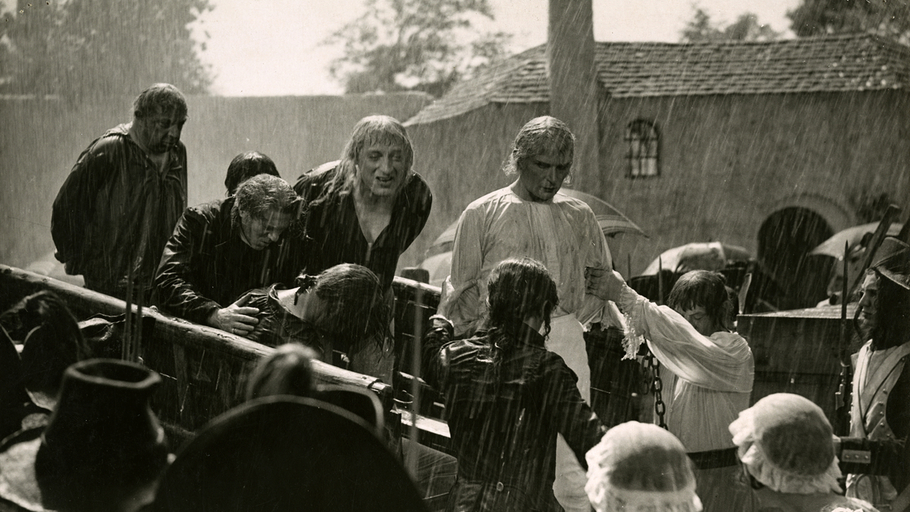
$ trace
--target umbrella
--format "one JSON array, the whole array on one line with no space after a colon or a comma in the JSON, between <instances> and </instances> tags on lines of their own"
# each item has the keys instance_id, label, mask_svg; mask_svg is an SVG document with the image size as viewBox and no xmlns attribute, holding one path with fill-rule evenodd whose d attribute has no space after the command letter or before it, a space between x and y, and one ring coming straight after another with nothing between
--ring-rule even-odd
<instances>
[{"instance_id":1,"label":"umbrella","mask_svg":"<svg viewBox=\"0 0 910 512\"><path fill-rule=\"evenodd\" d=\"M851 227L838 232L813 249L809 254L812 255L825 255L832 256L839 259L843 258L845 244L848 243L851 249L861 242L866 233L873 234L876 230L879 224L878 222L865 224ZM887 236L896 236L902 228L902 224L892 223L887 232Z\"/></svg>"},{"instance_id":2,"label":"umbrella","mask_svg":"<svg viewBox=\"0 0 910 512\"><path fill-rule=\"evenodd\" d=\"M721 270L731 263L738 262L747 262L751 259L751 255L744 247L714 242L691 243L669 249L653 260L641 275L656 275L659 268L679 273L697 269L712 270Z\"/></svg>"},{"instance_id":3,"label":"umbrella","mask_svg":"<svg viewBox=\"0 0 910 512\"><path fill-rule=\"evenodd\" d=\"M605 236L612 236L618 233L631 233L647 237L649 237L643 230L617 209L605 201L593 195L571 189L562 188L558 193L581 200L587 204L593 211L597 221ZM457 221L448 227L443 232L433 243L431 247L440 247L454 242L457 225Z\"/></svg>"}]
</instances>

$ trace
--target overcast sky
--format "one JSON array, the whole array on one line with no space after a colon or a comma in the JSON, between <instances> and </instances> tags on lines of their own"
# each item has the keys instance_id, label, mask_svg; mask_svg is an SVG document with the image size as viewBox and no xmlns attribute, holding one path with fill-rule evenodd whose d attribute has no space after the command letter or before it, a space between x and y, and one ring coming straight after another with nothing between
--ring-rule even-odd
<instances>
[{"instance_id":1,"label":"overcast sky","mask_svg":"<svg viewBox=\"0 0 910 512\"><path fill-rule=\"evenodd\" d=\"M320 44L328 35L359 15L364 0L211 0L216 9L205 15L196 29L209 34L202 57L212 68L216 76L214 90L216 94L234 96L340 94L343 89L329 77L327 66L332 59L340 55L339 49ZM743 12L756 13L759 21L792 38L786 12L800 4L799 0L593 0L595 40L600 41L653 41L678 42L681 29L692 18L695 4L706 10L714 22L732 23ZM547 0L491 0L496 20L484 29L505 31L514 35L511 51L518 52L545 42L547 27Z\"/></svg>"}]
</instances>

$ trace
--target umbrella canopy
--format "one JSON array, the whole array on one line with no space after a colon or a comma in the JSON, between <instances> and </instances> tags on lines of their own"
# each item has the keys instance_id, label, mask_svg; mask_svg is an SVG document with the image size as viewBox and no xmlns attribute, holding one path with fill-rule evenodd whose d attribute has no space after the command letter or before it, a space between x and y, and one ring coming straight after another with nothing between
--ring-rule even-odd
<instances>
[{"instance_id":1,"label":"umbrella canopy","mask_svg":"<svg viewBox=\"0 0 910 512\"><path fill-rule=\"evenodd\" d=\"M851 227L838 232L813 249L809 254L812 255L825 255L832 256L839 259L843 258L845 243L849 243L851 249L861 242L866 233L873 234L880 223L876 222L865 224ZM896 236L902 228L902 224L896 223L892 223L887 232L887 236Z\"/></svg>"},{"instance_id":2,"label":"umbrella canopy","mask_svg":"<svg viewBox=\"0 0 910 512\"><path fill-rule=\"evenodd\" d=\"M706 243L691 243L669 249L653 260L641 275L656 275L659 268L680 273L696 269L713 270L720 270L730 263L737 262L748 262L752 256L744 247L725 244L718 242L708 242Z\"/></svg>"},{"instance_id":3,"label":"umbrella canopy","mask_svg":"<svg viewBox=\"0 0 910 512\"><path fill-rule=\"evenodd\" d=\"M591 208L595 215L597 221L605 236L610 236L620 233L631 233L645 237L649 237L643 230L622 213L605 201L593 195L571 189L562 188L557 193L583 201ZM448 227L443 232L433 243L431 247L440 247L454 242L457 225L457 221Z\"/></svg>"}]
</instances>

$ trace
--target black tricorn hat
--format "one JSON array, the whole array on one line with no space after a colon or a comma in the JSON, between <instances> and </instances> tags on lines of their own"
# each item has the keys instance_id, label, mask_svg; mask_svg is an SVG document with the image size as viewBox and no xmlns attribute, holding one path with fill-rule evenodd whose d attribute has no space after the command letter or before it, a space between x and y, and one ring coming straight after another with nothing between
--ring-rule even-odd
<instances>
[{"instance_id":1,"label":"black tricorn hat","mask_svg":"<svg viewBox=\"0 0 910 512\"><path fill-rule=\"evenodd\" d=\"M899 240L893 237L886 237L876 253L875 260L871 266L875 270L888 279L905 289L910 291L910 245Z\"/></svg>"}]
</instances>

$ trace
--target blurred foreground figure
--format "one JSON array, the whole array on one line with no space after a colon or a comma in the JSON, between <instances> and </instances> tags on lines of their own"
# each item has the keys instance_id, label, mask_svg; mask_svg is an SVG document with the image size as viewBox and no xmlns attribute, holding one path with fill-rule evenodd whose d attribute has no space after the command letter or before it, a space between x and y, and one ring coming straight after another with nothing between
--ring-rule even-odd
<instances>
[{"instance_id":1,"label":"blurred foreground figure","mask_svg":"<svg viewBox=\"0 0 910 512\"><path fill-rule=\"evenodd\" d=\"M155 84L141 93L133 103L133 121L113 128L97 139L82 153L54 201L51 224L57 259L64 263L67 274L84 276L86 288L124 299L128 286L128 276L132 275L134 291L141 292L143 301L147 304L160 255L187 203L187 154L180 138L182 128L187 119L187 104L181 92L170 84Z\"/></svg>"},{"instance_id":2,"label":"blurred foreground figure","mask_svg":"<svg viewBox=\"0 0 910 512\"><path fill-rule=\"evenodd\" d=\"M168 461L168 453L164 432L148 405L149 397L161 381L158 374L140 365L112 359L89 359L70 366L65 373L58 403L48 426L24 430L4 440L0 453L0 507L6 501L28 511L55 510L65 512L135 512L152 501L157 482Z\"/></svg>"},{"instance_id":3,"label":"blurred foreground figure","mask_svg":"<svg viewBox=\"0 0 910 512\"><path fill-rule=\"evenodd\" d=\"M405 470L369 423L348 411L317 399L284 395L258 398L245 403L214 419L177 453L177 457L167 470L158 489L153 510L164 512L238 512L263 511L384 512L388 511L421 512L426 510Z\"/></svg>"},{"instance_id":4,"label":"blurred foreground figure","mask_svg":"<svg viewBox=\"0 0 910 512\"><path fill-rule=\"evenodd\" d=\"M237 299L243 292L275 282L279 251L278 242L290 223L297 208L296 194L284 180L267 174L259 174L242 183L234 196L186 209L164 250L155 283L159 305L168 312L196 323L207 325L241 336L249 334L256 324L258 309L245 306L246 298Z\"/></svg>"},{"instance_id":5,"label":"blurred foreground figure","mask_svg":"<svg viewBox=\"0 0 910 512\"><path fill-rule=\"evenodd\" d=\"M529 257L543 263L558 286L559 306L552 311L552 331L546 341L546 348L558 354L578 377L577 387L585 401L590 401L590 372L582 322L601 320L593 317L607 306L608 311L616 310L597 295L597 278L612 267L611 256L604 236L590 207L582 201L558 193L570 173L574 156L575 138L564 122L552 117L544 116L533 119L523 126L516 137L504 173L517 178L511 185L475 200L465 209L459 220L454 244L451 274L444 284L439 312L453 322L456 336L470 335L478 328L484 316L487 278L494 267L507 258ZM555 491L561 505L568 510L589 510L590 506L584 491L585 475L565 441L560 438L557 450L557 476ZM603 327L617 324L607 318Z\"/></svg>"},{"instance_id":6,"label":"blurred foreground figure","mask_svg":"<svg viewBox=\"0 0 910 512\"><path fill-rule=\"evenodd\" d=\"M48 416L54 408L64 373L69 366L88 357L90 352L76 320L64 302L52 292L42 291L25 297L11 308L0 315L0 325L9 336L10 351L4 351L3 381L13 386L18 402L10 402L0 399L0 404L5 403L4 411L0 411L0 422L8 428L14 426L35 426L46 424ZM0 439L10 433L0 426Z\"/></svg>"},{"instance_id":7,"label":"blurred foreground figure","mask_svg":"<svg viewBox=\"0 0 910 512\"><path fill-rule=\"evenodd\" d=\"M318 356L311 348L295 343L289 343L280 346L271 354L260 360L249 375L246 388L246 400L278 395L290 395L302 397L308 397L314 395L316 386L312 361Z\"/></svg>"},{"instance_id":8,"label":"blurred foreground figure","mask_svg":"<svg viewBox=\"0 0 910 512\"><path fill-rule=\"evenodd\" d=\"M365 266L378 275L385 291L390 288L399 258L421 232L430 213L432 196L428 186L421 176L412 170L414 154L410 138L399 121L388 116L376 115L361 119L356 125L339 161L326 163L300 176L294 188L305 202L305 217L288 244L290 265L285 276L285 281L303 272L313 275L340 263L353 263Z\"/></svg>"},{"instance_id":9,"label":"blurred foreground figure","mask_svg":"<svg viewBox=\"0 0 910 512\"><path fill-rule=\"evenodd\" d=\"M286 343L300 343L313 349L317 359L349 370L379 378L391 385L394 360L393 344L389 328L391 313L378 277L366 267L353 264L340 264L325 270L316 276L299 275L296 288L286 289L276 285L251 291L246 305L258 309L256 326L246 338L271 346L277 346Z\"/></svg>"},{"instance_id":10,"label":"blurred foreground figure","mask_svg":"<svg viewBox=\"0 0 910 512\"><path fill-rule=\"evenodd\" d=\"M883 510L907 510L910 506L910 366L907 362L910 351L910 246L894 237L886 237L875 256L875 260L864 279L858 314L861 327L869 341L864 344L857 356L853 380L850 436L867 439L880 446L873 461L872 475L849 474L847 480L847 495L864 499Z\"/></svg>"},{"instance_id":11,"label":"blurred foreground figure","mask_svg":"<svg viewBox=\"0 0 910 512\"><path fill-rule=\"evenodd\" d=\"M584 464L584 454L599 441L605 430L576 387L577 377L560 356L546 349L546 339L551 327L551 315L559 303L556 284L540 262L526 258L505 260L491 271L487 288L489 296L489 330L480 330L470 339L453 341L453 325L442 316L432 316L433 326L424 343L424 378L432 386L444 393L447 420L458 463L456 482L450 492L448 510L467 511L533 511L559 509L553 489L557 461L556 434L561 434L571 448L577 465ZM585 495L584 501L588 510L591 506Z\"/></svg>"},{"instance_id":12,"label":"blurred foreground figure","mask_svg":"<svg viewBox=\"0 0 910 512\"><path fill-rule=\"evenodd\" d=\"M621 424L610 429L598 444L586 454L588 465L588 481L586 489L591 502L597 512L701 512L702 506L696 492L696 482L690 461L681 442L672 434L656 425L639 423L634 421Z\"/></svg>"},{"instance_id":13,"label":"blurred foreground figure","mask_svg":"<svg viewBox=\"0 0 910 512\"><path fill-rule=\"evenodd\" d=\"M779 393L764 397L752 407L744 411L728 426L737 447L738 458L742 461L744 476L749 480L757 502L757 511L853 512L877 512L869 503L843 496L838 480L842 476L835 453L833 430L822 409L807 399L795 394Z\"/></svg>"},{"instance_id":14,"label":"blurred foreground figure","mask_svg":"<svg viewBox=\"0 0 910 512\"><path fill-rule=\"evenodd\" d=\"M235 195L236 191L240 184L252 177L262 174L266 174L281 178L273 161L267 155L254 151L249 151L238 155L233 159L229 165L224 182L229 197Z\"/></svg>"},{"instance_id":15,"label":"blurred foreground figure","mask_svg":"<svg viewBox=\"0 0 910 512\"><path fill-rule=\"evenodd\" d=\"M605 295L616 303L627 317L630 343L626 357L634 357L643 339L662 366L663 399L666 404L666 422L668 429L680 439L695 464L700 497L707 512L719 512L751 510L748 505L749 489L737 484L739 475L735 453L727 428L740 412L748 407L754 379L754 361L748 342L728 327L733 307L722 275L714 271L696 270L682 275L671 289L666 306L658 306L634 291L615 270L605 276Z\"/></svg>"}]
</instances>

